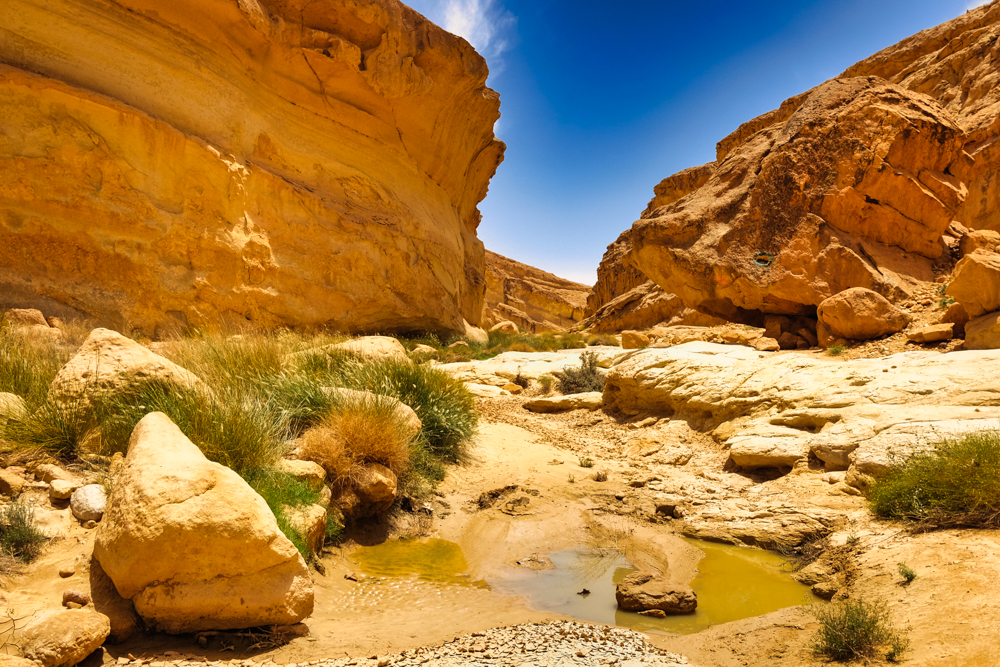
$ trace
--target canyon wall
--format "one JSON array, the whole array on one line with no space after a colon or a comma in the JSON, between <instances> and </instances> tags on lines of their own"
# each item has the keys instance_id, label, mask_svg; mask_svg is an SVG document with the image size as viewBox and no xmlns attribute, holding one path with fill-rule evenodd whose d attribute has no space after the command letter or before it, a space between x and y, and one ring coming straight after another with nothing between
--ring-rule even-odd
<instances>
[{"instance_id":1,"label":"canyon wall","mask_svg":"<svg viewBox=\"0 0 1000 667\"><path fill-rule=\"evenodd\" d=\"M515 322L522 332L537 333L562 331L574 326L583 319L590 288L486 250L486 294L482 321L484 325L492 325L506 320Z\"/></svg>"},{"instance_id":2,"label":"canyon wall","mask_svg":"<svg viewBox=\"0 0 1000 667\"><path fill-rule=\"evenodd\" d=\"M466 41L442 30L396 0L5 0L0 6L0 244L0 306L36 307L55 315L84 314L115 327L154 335L166 328L211 326L215 323L306 326L323 325L347 331L441 330L462 332L481 318L486 287L484 247L477 237L478 208L505 149L492 132L499 115L499 95L486 87L487 65Z\"/></svg>"},{"instance_id":3,"label":"canyon wall","mask_svg":"<svg viewBox=\"0 0 1000 667\"><path fill-rule=\"evenodd\" d=\"M849 68L841 76L787 101L778 109L751 120L717 144L717 162L672 176L668 181L696 185L687 192L660 185L645 212L628 232L627 263L698 311L736 321L760 323L765 313L813 316L820 301L852 286L869 288L896 302L949 269L957 241L950 229L954 221L975 229L1000 230L1000 3L992 3L935 28L924 31Z\"/></svg>"}]
</instances>

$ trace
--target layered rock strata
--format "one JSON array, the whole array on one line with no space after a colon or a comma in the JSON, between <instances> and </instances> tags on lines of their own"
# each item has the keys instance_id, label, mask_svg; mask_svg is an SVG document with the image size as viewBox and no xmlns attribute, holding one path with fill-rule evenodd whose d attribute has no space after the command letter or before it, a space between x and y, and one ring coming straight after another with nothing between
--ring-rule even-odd
<instances>
[{"instance_id":1,"label":"layered rock strata","mask_svg":"<svg viewBox=\"0 0 1000 667\"><path fill-rule=\"evenodd\" d=\"M534 333L561 331L574 326L583 318L590 287L560 278L552 274L507 258L486 250L486 292L482 322L490 327L508 320L515 323L520 331Z\"/></svg>"},{"instance_id":2,"label":"layered rock strata","mask_svg":"<svg viewBox=\"0 0 1000 667\"><path fill-rule=\"evenodd\" d=\"M700 169L697 178L684 171L673 180L698 184L694 190L674 199L669 188L658 186L654 200L629 232L628 262L667 291L675 293L690 307L732 320L759 324L763 313L814 316L819 302L845 289L862 286L898 303L931 279L950 262L949 227L956 220L973 229L1000 229L1000 150L996 141L1000 134L1000 5L993 3L908 39L848 69L842 76L786 101L781 108L750 121L718 143L717 161Z\"/></svg>"},{"instance_id":3,"label":"layered rock strata","mask_svg":"<svg viewBox=\"0 0 1000 667\"><path fill-rule=\"evenodd\" d=\"M155 335L162 329L211 324L328 325L348 331L430 329L465 332L466 322L479 323L484 298L484 248L476 236L478 208L505 148L492 134L499 107L498 95L485 86L488 66L467 42L440 29L397 0L279 0L154 2L150 0L11 0L0 5L0 198L0 306L32 306L60 316L85 314L111 326Z\"/></svg>"}]
</instances>

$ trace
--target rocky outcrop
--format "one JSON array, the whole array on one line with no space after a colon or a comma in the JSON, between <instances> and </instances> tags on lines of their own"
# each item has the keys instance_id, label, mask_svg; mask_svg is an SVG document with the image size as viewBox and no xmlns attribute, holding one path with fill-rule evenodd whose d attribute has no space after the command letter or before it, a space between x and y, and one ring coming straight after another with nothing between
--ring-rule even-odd
<instances>
[{"instance_id":1,"label":"rocky outcrop","mask_svg":"<svg viewBox=\"0 0 1000 667\"><path fill-rule=\"evenodd\" d=\"M632 247L626 261L668 291L674 292L690 307L731 320L759 324L764 313L811 316L825 298L852 287L868 288L897 303L938 274L950 258L945 252L953 220L975 229L1000 229L1000 216L995 205L1000 187L1000 120L996 111L1000 110L1000 6L995 3L972 10L955 20L912 37L850 68L841 76L785 102L781 108L750 121L719 143L717 161L703 180L683 171L674 180L699 184L695 190L675 199L659 185L654 200L627 235Z\"/></svg>"},{"instance_id":2,"label":"rocky outcrop","mask_svg":"<svg viewBox=\"0 0 1000 667\"><path fill-rule=\"evenodd\" d=\"M313 587L306 564L292 543L283 535L265 501L232 470L207 460L199 449L162 413L152 413L143 418L134 429L123 468L118 476L95 541L94 554L122 597L132 600L136 611L150 627L169 633L182 633L298 623L313 612Z\"/></svg>"},{"instance_id":3,"label":"rocky outcrop","mask_svg":"<svg viewBox=\"0 0 1000 667\"><path fill-rule=\"evenodd\" d=\"M645 329L661 324L666 324L682 314L686 307L679 297L668 293L651 281L647 280L640 285L612 299L601 306L583 322L582 326L594 333L616 332Z\"/></svg>"},{"instance_id":4,"label":"rocky outcrop","mask_svg":"<svg viewBox=\"0 0 1000 667\"><path fill-rule=\"evenodd\" d=\"M36 307L58 316L84 313L117 328L152 335L167 329L210 324L325 325L347 331L438 330L464 333L465 322L478 323L483 307L485 263L477 207L505 150L492 131L499 114L498 94L486 87L487 65L466 41L439 28L398 0L329 0L195 1L111 0L81 11L75 0L9 0L0 9L0 177L0 305Z\"/></svg>"},{"instance_id":5,"label":"rocky outcrop","mask_svg":"<svg viewBox=\"0 0 1000 667\"><path fill-rule=\"evenodd\" d=\"M521 331L535 333L562 331L573 326L583 319L590 287L560 278L554 275L486 250L486 294L482 321L489 327L504 321L512 321Z\"/></svg>"},{"instance_id":6,"label":"rocky outcrop","mask_svg":"<svg viewBox=\"0 0 1000 667\"><path fill-rule=\"evenodd\" d=\"M830 471L845 470L866 476L886 469L893 457L904 456L944 438L975 430L995 430L1000 424L1000 384L995 374L983 371L1000 364L1000 352L910 352L877 359L860 359L844 362L821 357L773 356L745 348L704 343L690 343L666 349L652 348L626 353L614 361L607 375L603 408L634 414L644 413L684 421L698 429L709 431L729 449L732 462L737 467L790 469L814 456Z\"/></svg>"},{"instance_id":7,"label":"rocky outcrop","mask_svg":"<svg viewBox=\"0 0 1000 667\"><path fill-rule=\"evenodd\" d=\"M911 322L912 317L895 306L879 294L863 288L850 288L828 298L819 304L817 333L819 342L828 347L835 339L844 339L858 341L870 340L903 330Z\"/></svg>"},{"instance_id":8,"label":"rocky outcrop","mask_svg":"<svg viewBox=\"0 0 1000 667\"><path fill-rule=\"evenodd\" d=\"M647 277L627 260L632 248L630 238L632 230L625 230L613 243L608 246L597 269L597 281L587 298L586 315L589 318L595 315L602 306L648 281Z\"/></svg>"}]
</instances>

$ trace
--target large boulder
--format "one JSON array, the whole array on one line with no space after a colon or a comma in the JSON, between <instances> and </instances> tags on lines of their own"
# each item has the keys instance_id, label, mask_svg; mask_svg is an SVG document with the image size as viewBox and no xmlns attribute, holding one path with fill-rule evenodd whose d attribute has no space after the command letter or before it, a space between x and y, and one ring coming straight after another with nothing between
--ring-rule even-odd
<instances>
[{"instance_id":1,"label":"large boulder","mask_svg":"<svg viewBox=\"0 0 1000 667\"><path fill-rule=\"evenodd\" d=\"M92 556L89 565L89 579L90 595L95 610L108 618L110 626L110 632L106 641L112 644L119 644L128 640L141 630L141 621L136 612L133 603L119 594L113 582L104 571L102 565Z\"/></svg>"},{"instance_id":2,"label":"large boulder","mask_svg":"<svg viewBox=\"0 0 1000 667\"><path fill-rule=\"evenodd\" d=\"M384 336L364 336L341 343L330 345L320 349L327 351L340 351L349 352L368 359L377 361L392 360L409 362L409 358L403 345L395 338Z\"/></svg>"},{"instance_id":3,"label":"large boulder","mask_svg":"<svg viewBox=\"0 0 1000 667\"><path fill-rule=\"evenodd\" d=\"M48 397L53 402L65 408L83 413L91 408L93 401L101 397L117 394L126 394L145 383L157 383L171 389L182 390L197 390L205 386L194 374L114 331L98 328L93 330L71 359L60 369L50 386Z\"/></svg>"},{"instance_id":4,"label":"large boulder","mask_svg":"<svg viewBox=\"0 0 1000 667\"><path fill-rule=\"evenodd\" d=\"M968 255L958 262L945 293L961 304L970 318L975 318L989 312L1000 310L1000 255L979 250Z\"/></svg>"},{"instance_id":5,"label":"large boulder","mask_svg":"<svg viewBox=\"0 0 1000 667\"><path fill-rule=\"evenodd\" d=\"M697 606L697 597L690 586L671 582L662 576L647 572L637 572L627 576L616 586L616 599L620 608L626 611L639 611L660 610L669 614L682 614L694 612Z\"/></svg>"},{"instance_id":6,"label":"large boulder","mask_svg":"<svg viewBox=\"0 0 1000 667\"><path fill-rule=\"evenodd\" d=\"M20 631L19 642L24 657L38 662L44 667L73 667L101 646L110 633L110 624L108 618L101 613L79 609L75 610L41 612Z\"/></svg>"},{"instance_id":7,"label":"large boulder","mask_svg":"<svg viewBox=\"0 0 1000 667\"><path fill-rule=\"evenodd\" d=\"M983 350L1000 349L1000 312L993 312L969 321L965 328L965 348L971 350Z\"/></svg>"},{"instance_id":8,"label":"large boulder","mask_svg":"<svg viewBox=\"0 0 1000 667\"><path fill-rule=\"evenodd\" d=\"M909 315L896 307L881 295L871 290L863 288L850 288L826 299L819 304L818 311L820 342L825 345L838 338L862 341L878 338L903 330L913 318Z\"/></svg>"},{"instance_id":9,"label":"large boulder","mask_svg":"<svg viewBox=\"0 0 1000 667\"><path fill-rule=\"evenodd\" d=\"M139 422L133 432L125 462L116 482L95 542L94 554L123 597L132 600L139 615L152 627L170 634L298 623L313 612L313 590L307 566L292 543L281 532L268 505L233 470L207 460L199 449L162 413L150 413Z\"/></svg>"}]
</instances>

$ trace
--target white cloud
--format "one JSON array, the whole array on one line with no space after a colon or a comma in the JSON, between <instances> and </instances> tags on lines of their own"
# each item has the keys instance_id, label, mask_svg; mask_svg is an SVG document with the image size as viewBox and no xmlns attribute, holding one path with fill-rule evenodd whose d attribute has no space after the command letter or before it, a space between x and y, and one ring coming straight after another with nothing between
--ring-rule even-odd
<instances>
[{"instance_id":1,"label":"white cloud","mask_svg":"<svg viewBox=\"0 0 1000 667\"><path fill-rule=\"evenodd\" d=\"M472 44L480 54L487 58L496 70L499 63L494 61L513 46L512 42L517 18L504 7L500 0L443 0L443 28L464 38Z\"/></svg>"},{"instance_id":2,"label":"white cloud","mask_svg":"<svg viewBox=\"0 0 1000 667\"><path fill-rule=\"evenodd\" d=\"M989 4L993 0L973 0L967 3L966 10L970 10L975 8Z\"/></svg>"}]
</instances>

